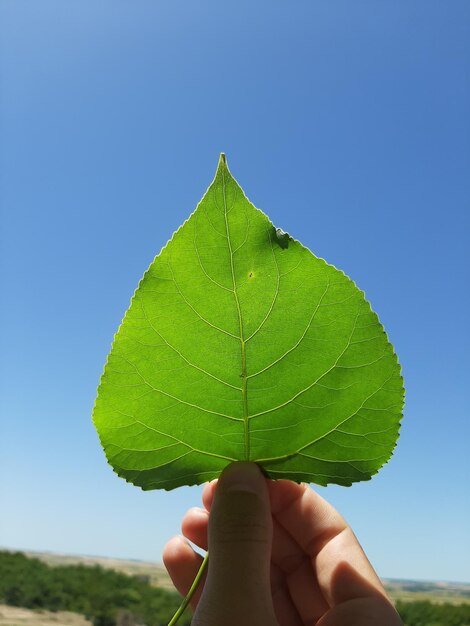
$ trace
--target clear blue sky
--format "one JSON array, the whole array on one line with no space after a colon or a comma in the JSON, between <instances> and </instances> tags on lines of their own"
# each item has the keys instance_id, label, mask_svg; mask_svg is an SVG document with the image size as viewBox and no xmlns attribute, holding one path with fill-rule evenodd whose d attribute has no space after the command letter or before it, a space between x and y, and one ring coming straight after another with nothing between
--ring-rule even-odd
<instances>
[{"instance_id":1,"label":"clear blue sky","mask_svg":"<svg viewBox=\"0 0 470 626\"><path fill-rule=\"evenodd\" d=\"M141 275L165 242L195 207L212 178L220 150L252 201L314 252L348 273L366 293L396 348L406 377L407 399L401 437L393 459L372 481L350 487L320 489L351 523L381 576L470 581L470 442L468 240L470 197L470 7L468 0L257 1L105 0L3 0L0 5L1 71L1 250L2 278L1 335L0 546L160 560L165 539L177 532L184 510L199 503L200 488L145 493L119 479L106 464L90 416L101 371L113 337Z\"/></svg>"}]
</instances>

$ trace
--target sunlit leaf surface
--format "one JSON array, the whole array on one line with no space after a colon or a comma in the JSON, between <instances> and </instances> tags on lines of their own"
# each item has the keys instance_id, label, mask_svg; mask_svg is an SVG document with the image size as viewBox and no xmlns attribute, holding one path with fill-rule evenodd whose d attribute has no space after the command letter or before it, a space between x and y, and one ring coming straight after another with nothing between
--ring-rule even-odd
<instances>
[{"instance_id":1,"label":"sunlit leaf surface","mask_svg":"<svg viewBox=\"0 0 470 626\"><path fill-rule=\"evenodd\" d=\"M93 417L109 462L119 475L144 489L171 488L211 480L232 460L258 461L269 477L346 485L370 478L390 457L398 436L404 390L396 355L377 317L359 289L345 274L318 258L251 204L230 173L222 154L215 178L199 205L152 263L141 281L114 341L100 384Z\"/></svg>"}]
</instances>

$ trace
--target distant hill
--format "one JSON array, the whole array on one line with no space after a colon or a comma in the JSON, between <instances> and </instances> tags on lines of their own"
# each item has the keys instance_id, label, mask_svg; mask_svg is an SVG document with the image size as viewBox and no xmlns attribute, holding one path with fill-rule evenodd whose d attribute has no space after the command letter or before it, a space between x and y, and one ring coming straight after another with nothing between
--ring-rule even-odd
<instances>
[{"instance_id":1,"label":"distant hill","mask_svg":"<svg viewBox=\"0 0 470 626\"><path fill-rule=\"evenodd\" d=\"M135 626L139 625L160 626L168 623L180 603L180 598L172 588L169 578L161 564L142 561L30 551L26 553L0 549L0 626ZM408 626L470 626L470 584L403 580L384 580L385 584L404 623ZM181 626L190 626L191 618L188 610L182 617Z\"/></svg>"},{"instance_id":2,"label":"distant hill","mask_svg":"<svg viewBox=\"0 0 470 626\"><path fill-rule=\"evenodd\" d=\"M131 560L120 559L96 556L80 555L74 555L52 552L42 552L22 550L23 553L30 557L39 559L51 566L64 565L80 565L91 566L98 565L106 569L111 569L128 575L146 578L151 585L166 589L174 590L173 584L166 570L162 564L149 561Z\"/></svg>"},{"instance_id":3,"label":"distant hill","mask_svg":"<svg viewBox=\"0 0 470 626\"><path fill-rule=\"evenodd\" d=\"M82 558L78 556L20 552L0 549L0 626L92 626L138 626L161 626L168 623L180 605L181 599L175 591L152 585L150 581L153 575L157 580L161 565L155 573L153 564L147 564L146 569L131 567L133 575L119 571L114 560ZM190 612L185 612L181 619L181 626L190 626ZM129 569L129 563L123 562L123 567Z\"/></svg>"},{"instance_id":4,"label":"distant hill","mask_svg":"<svg viewBox=\"0 0 470 626\"><path fill-rule=\"evenodd\" d=\"M91 566L96 565L130 575L138 576L149 581L152 586L173 590L173 585L163 565L155 562L136 560L129 560L95 556L73 555L51 552L22 551L27 555L39 559L52 566L57 565L67 565L78 564ZM466 603L470 604L470 583L461 583L441 581L435 582L400 579L384 579L383 582L391 598L395 601L430 601L436 603L447 603L455 604Z\"/></svg>"},{"instance_id":5,"label":"distant hill","mask_svg":"<svg viewBox=\"0 0 470 626\"><path fill-rule=\"evenodd\" d=\"M411 602L428 601L441 604L445 603L456 604L470 604L470 583L462 583L441 581L435 582L408 580L386 579L381 582L383 582L390 596L394 601Z\"/></svg>"}]
</instances>

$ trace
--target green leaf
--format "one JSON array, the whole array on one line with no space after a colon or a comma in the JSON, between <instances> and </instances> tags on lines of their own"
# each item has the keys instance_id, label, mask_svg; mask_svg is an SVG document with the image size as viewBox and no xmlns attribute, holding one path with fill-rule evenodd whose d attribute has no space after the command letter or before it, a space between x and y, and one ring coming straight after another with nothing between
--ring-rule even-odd
<instances>
[{"instance_id":1,"label":"green leaf","mask_svg":"<svg viewBox=\"0 0 470 626\"><path fill-rule=\"evenodd\" d=\"M114 340L100 384L93 417L109 462L119 476L145 489L170 489L214 479L231 460L251 460L259 463L269 477L346 485L370 478L390 457L398 436L404 393L400 369L393 348L364 295L346 275L316 256L281 229L276 229L265 215L254 207L231 175L222 154L214 180L194 212L155 259L143 277Z\"/></svg>"}]
</instances>

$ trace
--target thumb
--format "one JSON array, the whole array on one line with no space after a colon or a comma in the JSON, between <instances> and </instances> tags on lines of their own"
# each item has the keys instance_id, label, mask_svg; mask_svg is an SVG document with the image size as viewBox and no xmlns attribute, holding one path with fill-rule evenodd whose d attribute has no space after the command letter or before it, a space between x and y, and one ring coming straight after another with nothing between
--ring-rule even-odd
<instances>
[{"instance_id":1,"label":"thumb","mask_svg":"<svg viewBox=\"0 0 470 626\"><path fill-rule=\"evenodd\" d=\"M266 481L257 465L253 463L238 462L230 465L222 473L218 482L209 518L209 563L207 579L192 623L206 626L217 624L249 626L263 624L268 626L277 624L273 608L270 583L270 570L272 535L272 519Z\"/></svg>"}]
</instances>

